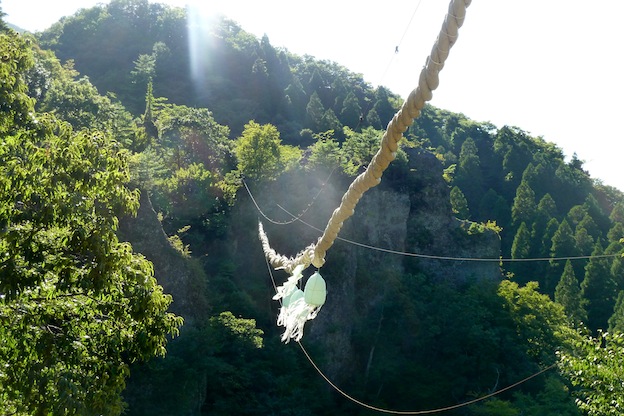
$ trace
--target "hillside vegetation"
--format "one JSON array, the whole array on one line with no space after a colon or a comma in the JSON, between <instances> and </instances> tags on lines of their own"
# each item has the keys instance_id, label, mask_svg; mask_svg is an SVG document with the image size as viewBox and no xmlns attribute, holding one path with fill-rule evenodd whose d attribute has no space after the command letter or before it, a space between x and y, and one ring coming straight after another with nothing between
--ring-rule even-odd
<instances>
[{"instance_id":1,"label":"hillside vegetation","mask_svg":"<svg viewBox=\"0 0 624 416\"><path fill-rule=\"evenodd\" d=\"M337 63L293 54L251 34L225 17L199 29L185 10L139 0L115 0L62 19L44 33L19 35L4 25L0 29L0 254L0 414L259 415L373 415L332 391L295 345L282 343L275 322L279 305L270 299L286 275L268 270L257 235L260 218L277 250L291 256L317 238L353 178L364 170L377 149L384 127L400 106L402 99L384 87L375 87ZM328 282L328 302L306 329L304 344L317 364L342 389L371 405L399 410L422 410L455 405L493 392L552 366L547 372L505 393L447 414L468 415L616 415L624 404L624 341L624 193L592 179L576 156L566 160L561 149L514 126L496 126L428 105L406 133L398 154L378 186L365 195L340 236L359 243L400 252L449 257L445 260L380 252L344 241L335 243L321 271Z\"/></svg>"}]
</instances>

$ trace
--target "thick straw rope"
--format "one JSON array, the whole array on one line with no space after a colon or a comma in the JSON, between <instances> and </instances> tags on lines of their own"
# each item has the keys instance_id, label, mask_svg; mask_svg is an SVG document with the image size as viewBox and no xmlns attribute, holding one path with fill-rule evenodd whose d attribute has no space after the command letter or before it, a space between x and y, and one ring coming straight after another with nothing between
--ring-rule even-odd
<instances>
[{"instance_id":1,"label":"thick straw rope","mask_svg":"<svg viewBox=\"0 0 624 416\"><path fill-rule=\"evenodd\" d=\"M271 248L266 234L261 223L259 223L259 234L265 256L274 269L282 269L291 274L297 265L302 264L304 265L304 269L308 267L312 262L314 254L315 245L313 244L305 248L303 251L299 252L295 258L285 256L278 254L275 250Z\"/></svg>"},{"instance_id":2,"label":"thick straw rope","mask_svg":"<svg viewBox=\"0 0 624 416\"><path fill-rule=\"evenodd\" d=\"M260 224L260 235L265 255L273 267L284 269L290 273L298 264L303 264L306 268L311 264L318 268L323 267L327 250L332 246L340 231L345 220L354 214L355 207L364 193L369 189L379 184L383 173L390 163L395 158L399 143L403 134L412 123L414 119L418 117L426 102L432 99L432 91L439 86L439 73L442 69L451 49L458 37L458 30L463 24L467 8L472 0L451 0L448 11L439 34L424 67L420 73L418 86L412 91L400 110L395 115L389 123L381 141L380 148L372 159L367 169L355 179L343 197L340 205L333 213L323 233L316 245L309 246L292 259L278 254L270 246L267 237Z\"/></svg>"}]
</instances>

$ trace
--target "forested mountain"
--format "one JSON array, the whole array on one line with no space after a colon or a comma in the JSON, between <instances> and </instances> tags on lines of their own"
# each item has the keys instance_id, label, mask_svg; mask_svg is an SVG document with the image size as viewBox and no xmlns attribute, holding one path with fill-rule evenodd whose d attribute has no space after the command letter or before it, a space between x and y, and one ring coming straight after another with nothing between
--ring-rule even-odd
<instances>
[{"instance_id":1,"label":"forested mountain","mask_svg":"<svg viewBox=\"0 0 624 416\"><path fill-rule=\"evenodd\" d=\"M277 250L291 256L316 239L353 178L363 171L377 149L383 128L401 105L401 98L382 87L375 88L340 64L297 55L246 32L237 23L222 17L202 26L186 10L140 0L114 0L62 19L43 34L18 35L2 24L0 72L0 171L0 296L0 411L9 414L253 415L298 415L373 414L332 391L295 345L282 343L275 321L279 304L271 299L286 275L268 270L257 235L259 218ZM624 193L593 180L576 156L567 162L560 148L513 126L495 126L427 105L408 131L381 184L366 194L340 234L349 240L398 252L437 257L402 256L340 241L333 246L321 271L328 282L329 297L318 317L307 326L303 343L321 369L346 392L375 406L400 410L422 410L455 405L488 394L549 367L546 373L493 398L447 413L459 415L617 415L623 403L624 303Z\"/></svg>"},{"instance_id":2,"label":"forested mountain","mask_svg":"<svg viewBox=\"0 0 624 416\"><path fill-rule=\"evenodd\" d=\"M319 61L309 56L300 57L272 46L266 36L259 40L229 19L212 20L200 28L184 10L155 3L118 1L102 8L85 9L53 26L39 36L41 45L54 51L61 61L74 60L77 70L88 77L99 90L114 93L130 111L136 114L142 112L147 79L153 79L154 94L180 105L209 108L218 123L229 126L234 135L238 135L249 120L276 125L286 142L301 140L301 129L308 128L318 132L333 129L338 132L345 126L354 128L360 124L360 116L364 117L365 124L381 129L393 115L398 99L385 89L372 90L360 76L333 62Z\"/></svg>"}]
</instances>

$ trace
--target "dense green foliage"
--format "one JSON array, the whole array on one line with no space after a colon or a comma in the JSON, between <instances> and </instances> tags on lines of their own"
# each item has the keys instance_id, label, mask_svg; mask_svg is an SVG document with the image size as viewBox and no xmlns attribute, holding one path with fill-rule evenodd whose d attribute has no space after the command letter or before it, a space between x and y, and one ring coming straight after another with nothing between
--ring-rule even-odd
<instances>
[{"instance_id":1,"label":"dense green foliage","mask_svg":"<svg viewBox=\"0 0 624 416\"><path fill-rule=\"evenodd\" d=\"M234 135L239 135L248 121L253 120L261 124L270 123L276 126L287 144L295 144L301 140L300 131L306 127L316 131L334 130L341 131L343 126L355 128L363 122L378 129L385 125L394 113L398 99L382 87L373 92L361 77L334 63L293 55L286 50L273 48L266 36L259 40L242 29L237 23L227 19L207 19L191 9L185 10L143 0L116 0L106 6L80 10L76 15L64 19L39 36L42 45L53 50L62 61L73 59L79 72L88 75L90 80L100 90L114 93L136 115L144 109L142 98L147 80L152 77L155 95L165 97L180 105L210 108L219 123L230 127Z\"/></svg>"},{"instance_id":2,"label":"dense green foliage","mask_svg":"<svg viewBox=\"0 0 624 416\"><path fill-rule=\"evenodd\" d=\"M579 387L576 401L580 408L589 416L619 415L624 404L624 365L623 361L624 353L624 333L615 334L601 333L594 337L582 336L575 344L576 354L561 354L561 366L564 373L571 381L573 385Z\"/></svg>"},{"instance_id":3,"label":"dense green foliage","mask_svg":"<svg viewBox=\"0 0 624 416\"><path fill-rule=\"evenodd\" d=\"M0 101L3 107L0 117L0 248L0 368L0 413L9 414L119 414L124 407L120 397L131 363L164 354L168 334L176 334L182 320L167 311L172 298L164 294L154 278L152 264L142 256L133 252L129 244L118 241L115 233L119 216L134 213L138 206L138 194L124 186L129 178L126 152L108 134L92 130L73 131L71 126L49 114L34 112L34 101L27 97L24 76L32 62L32 56L26 42L13 33L0 34L0 46L3 59L0 65Z\"/></svg>"},{"instance_id":4,"label":"dense green foliage","mask_svg":"<svg viewBox=\"0 0 624 416\"><path fill-rule=\"evenodd\" d=\"M294 415L371 414L330 391L295 345L281 345L275 322L277 303L270 300L273 290L256 236L257 213L241 187L243 178L266 205L297 207L317 225L326 220L353 177L365 169L401 99L382 87L374 88L339 64L291 54L251 35L226 17L202 22L192 9L184 10L142 0L114 0L109 4L83 9L36 36L21 37L2 29L0 70L0 253L0 410L10 414L118 414L125 408L129 415ZM591 178L576 155L567 161L559 148L512 126L497 127L427 105L408 131L395 160L384 174L381 190L407 203L406 246L454 256L459 246L467 256L478 256L489 243L505 259L539 258L540 262L504 262L487 271L462 263L457 268L410 258L397 259L335 244L324 267L332 299L303 340L314 359L344 390L376 406L410 410L444 407L488 394L558 362L559 368L492 399L448 414L467 415L607 415L621 404L621 337L600 330L622 331L624 319L624 194ZM128 225L124 234L131 241L153 239L154 247L146 246L157 269L119 238L118 224L137 212L140 192L142 204L139 216L152 218L152 231ZM272 232L272 242L294 251L318 236L296 224ZM181 320L167 312L171 299L156 282L175 293L171 307L186 318L179 336L166 345L166 335L177 333ZM376 226L361 230L349 228L355 217L345 224L345 230L365 241L380 233ZM358 224L375 224L385 212L357 210ZM174 258L159 243L175 253L175 271L158 260ZM441 221L445 230L433 235L428 226Z\"/></svg>"},{"instance_id":5,"label":"dense green foliage","mask_svg":"<svg viewBox=\"0 0 624 416\"><path fill-rule=\"evenodd\" d=\"M253 121L247 123L241 137L237 140L234 150L238 160L238 171L243 175L253 180L266 179L273 179L278 175L286 170L288 166L297 163L300 157L299 148L283 146L277 128L270 124L261 126Z\"/></svg>"}]
</instances>

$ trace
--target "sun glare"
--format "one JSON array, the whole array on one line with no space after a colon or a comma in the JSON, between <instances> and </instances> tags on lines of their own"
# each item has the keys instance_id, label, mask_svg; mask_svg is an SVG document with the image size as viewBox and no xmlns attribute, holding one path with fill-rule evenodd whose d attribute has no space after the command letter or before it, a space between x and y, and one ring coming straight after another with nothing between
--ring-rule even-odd
<instances>
[{"instance_id":1,"label":"sun glare","mask_svg":"<svg viewBox=\"0 0 624 416\"><path fill-rule=\"evenodd\" d=\"M210 34L217 23L218 18L222 13L213 1L209 3L197 1L186 3L187 18L188 20L187 28L188 32L191 75L197 92L203 91L206 84L206 69L210 63L210 53L211 48L210 41L211 37Z\"/></svg>"}]
</instances>

